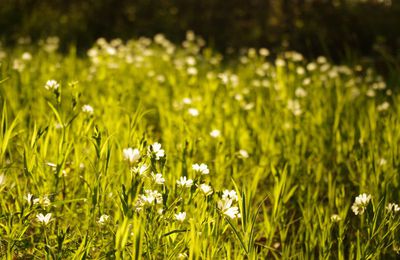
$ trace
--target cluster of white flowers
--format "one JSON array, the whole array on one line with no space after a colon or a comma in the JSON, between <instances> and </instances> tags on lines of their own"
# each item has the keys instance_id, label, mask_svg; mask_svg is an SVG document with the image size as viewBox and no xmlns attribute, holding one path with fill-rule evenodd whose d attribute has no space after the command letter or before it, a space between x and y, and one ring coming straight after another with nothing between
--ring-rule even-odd
<instances>
[{"instance_id":1,"label":"cluster of white flowers","mask_svg":"<svg viewBox=\"0 0 400 260\"><path fill-rule=\"evenodd\" d=\"M364 212L371 199L371 195L364 193L356 197L354 202L351 208L355 215L362 215Z\"/></svg>"},{"instance_id":2,"label":"cluster of white flowers","mask_svg":"<svg viewBox=\"0 0 400 260\"><path fill-rule=\"evenodd\" d=\"M232 219L241 217L239 210L239 208L234 204L237 203L238 199L237 193L233 190L229 191L230 190L224 190L222 195L222 199L218 201L217 205L222 214Z\"/></svg>"},{"instance_id":3,"label":"cluster of white flowers","mask_svg":"<svg viewBox=\"0 0 400 260\"><path fill-rule=\"evenodd\" d=\"M157 204L162 204L163 202L163 198L161 193L156 190L146 190L145 189L144 194L139 195L138 199L136 203L136 207L139 212L144 206L151 206Z\"/></svg>"},{"instance_id":4,"label":"cluster of white flowers","mask_svg":"<svg viewBox=\"0 0 400 260\"><path fill-rule=\"evenodd\" d=\"M389 203L386 208L387 211L389 212L396 213L400 212L400 206L398 204L394 203Z\"/></svg>"}]
</instances>

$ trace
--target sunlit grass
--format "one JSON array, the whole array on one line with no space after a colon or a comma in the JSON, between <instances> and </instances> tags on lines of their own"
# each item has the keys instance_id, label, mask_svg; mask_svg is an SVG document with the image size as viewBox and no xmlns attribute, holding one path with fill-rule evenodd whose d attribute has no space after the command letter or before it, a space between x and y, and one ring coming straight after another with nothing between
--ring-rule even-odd
<instances>
[{"instance_id":1,"label":"sunlit grass","mask_svg":"<svg viewBox=\"0 0 400 260\"><path fill-rule=\"evenodd\" d=\"M127 42L99 40L83 57L78 57L73 49L65 55L56 52L57 42L54 37L40 46L20 46L13 49L0 49L1 128L0 133L0 255L6 258L35 258L80 259L84 258L217 259L373 259L377 258L396 259L400 250L399 225L400 208L395 203L399 202L399 144L400 139L399 94L371 69L360 66L336 66L323 57L307 62L300 53L293 52L282 53L273 58L267 49L246 49L235 60L225 61L222 56L205 47L202 39L188 33L186 41L179 47L158 34L153 40L143 38Z\"/></svg>"}]
</instances>

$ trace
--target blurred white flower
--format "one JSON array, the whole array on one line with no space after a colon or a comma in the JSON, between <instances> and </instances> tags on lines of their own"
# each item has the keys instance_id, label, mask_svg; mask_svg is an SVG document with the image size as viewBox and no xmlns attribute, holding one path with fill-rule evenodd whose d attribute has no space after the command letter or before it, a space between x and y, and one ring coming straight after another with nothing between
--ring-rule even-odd
<instances>
[{"instance_id":1,"label":"blurred white flower","mask_svg":"<svg viewBox=\"0 0 400 260\"><path fill-rule=\"evenodd\" d=\"M82 107L82 111L85 113L92 115L94 111L93 107L89 105L85 105Z\"/></svg>"},{"instance_id":2,"label":"blurred white flower","mask_svg":"<svg viewBox=\"0 0 400 260\"><path fill-rule=\"evenodd\" d=\"M186 218L186 212L180 212L177 214L175 214L175 219L178 221L183 222Z\"/></svg>"},{"instance_id":3,"label":"blurred white flower","mask_svg":"<svg viewBox=\"0 0 400 260\"><path fill-rule=\"evenodd\" d=\"M41 223L42 224L47 225L51 220L51 218L52 214L50 213L46 213L48 214L44 215L41 213L37 215L36 214L37 221Z\"/></svg>"},{"instance_id":4,"label":"blurred white flower","mask_svg":"<svg viewBox=\"0 0 400 260\"><path fill-rule=\"evenodd\" d=\"M47 196L43 196L38 198L33 199L33 203L34 205L38 204L44 207L46 207L50 206L51 202L49 198Z\"/></svg>"},{"instance_id":5,"label":"blurred white flower","mask_svg":"<svg viewBox=\"0 0 400 260\"><path fill-rule=\"evenodd\" d=\"M300 87L298 87L295 91L295 96L299 98L302 98L307 96L307 91L304 89Z\"/></svg>"},{"instance_id":6,"label":"blurred white flower","mask_svg":"<svg viewBox=\"0 0 400 260\"><path fill-rule=\"evenodd\" d=\"M152 178L154 182L154 183L159 184L159 185L164 184L165 180L162 175L161 173L156 173L158 174L151 173Z\"/></svg>"},{"instance_id":7,"label":"blurred white flower","mask_svg":"<svg viewBox=\"0 0 400 260\"><path fill-rule=\"evenodd\" d=\"M189 179L188 180L186 176L182 176L181 178L180 176L180 179L176 181L177 185L180 187L185 187L190 188L193 184L193 180Z\"/></svg>"},{"instance_id":8,"label":"blurred white flower","mask_svg":"<svg viewBox=\"0 0 400 260\"><path fill-rule=\"evenodd\" d=\"M333 214L330 219L331 219L332 222L338 222L342 220L342 218L337 214Z\"/></svg>"},{"instance_id":9,"label":"blurred white flower","mask_svg":"<svg viewBox=\"0 0 400 260\"><path fill-rule=\"evenodd\" d=\"M192 167L193 170L202 174L205 175L209 174L209 170L207 165L203 163L200 164L200 165L196 163L197 164L193 164Z\"/></svg>"},{"instance_id":10,"label":"blurred white flower","mask_svg":"<svg viewBox=\"0 0 400 260\"><path fill-rule=\"evenodd\" d=\"M108 222L110 218L108 215L104 214L103 215L102 214L97 222L99 225L103 225L107 223L105 222Z\"/></svg>"},{"instance_id":11,"label":"blurred white flower","mask_svg":"<svg viewBox=\"0 0 400 260\"><path fill-rule=\"evenodd\" d=\"M260 48L259 51L260 56L266 57L269 56L270 53L268 49L266 48Z\"/></svg>"},{"instance_id":12,"label":"blurred white flower","mask_svg":"<svg viewBox=\"0 0 400 260\"><path fill-rule=\"evenodd\" d=\"M126 148L124 149L123 150L123 154L124 160L126 160L130 162L130 163L134 163L138 161L140 157L140 152L139 150L135 148L135 149L130 148Z\"/></svg>"},{"instance_id":13,"label":"blurred white flower","mask_svg":"<svg viewBox=\"0 0 400 260\"><path fill-rule=\"evenodd\" d=\"M190 108L189 107L188 112L191 116L195 117L199 116L199 111L195 108Z\"/></svg>"},{"instance_id":14,"label":"blurred white flower","mask_svg":"<svg viewBox=\"0 0 400 260\"><path fill-rule=\"evenodd\" d=\"M219 137L221 133L220 130L216 129L215 129L211 131L210 134L211 137L215 138Z\"/></svg>"},{"instance_id":15,"label":"blurred white flower","mask_svg":"<svg viewBox=\"0 0 400 260\"><path fill-rule=\"evenodd\" d=\"M30 61L32 59L32 55L28 52L24 52L21 57L23 59L21 60Z\"/></svg>"},{"instance_id":16,"label":"blurred white flower","mask_svg":"<svg viewBox=\"0 0 400 260\"><path fill-rule=\"evenodd\" d=\"M154 203L158 204L162 204L163 202L162 194L160 193L156 190L145 190L145 194L139 195L138 202L138 203L140 206L145 205L153 205Z\"/></svg>"},{"instance_id":17,"label":"blurred white flower","mask_svg":"<svg viewBox=\"0 0 400 260\"><path fill-rule=\"evenodd\" d=\"M213 192L213 191L212 187L206 184L201 184L199 187L199 189L203 192L205 196L208 196L212 194Z\"/></svg>"},{"instance_id":18,"label":"blurred white flower","mask_svg":"<svg viewBox=\"0 0 400 260\"><path fill-rule=\"evenodd\" d=\"M224 190L222 195L222 199L227 200L227 199L231 199L235 201L238 201L238 196L235 190Z\"/></svg>"},{"instance_id":19,"label":"blurred white flower","mask_svg":"<svg viewBox=\"0 0 400 260\"><path fill-rule=\"evenodd\" d=\"M355 202L353 204L351 208L355 215L362 215L364 212L371 199L371 195L364 193L362 194L361 194L355 198Z\"/></svg>"},{"instance_id":20,"label":"blurred white flower","mask_svg":"<svg viewBox=\"0 0 400 260\"><path fill-rule=\"evenodd\" d=\"M383 103L377 106L377 110L380 111L384 111L388 110L390 106L389 102L383 102Z\"/></svg>"},{"instance_id":21,"label":"blurred white flower","mask_svg":"<svg viewBox=\"0 0 400 260\"><path fill-rule=\"evenodd\" d=\"M55 90L59 88L59 83L57 81L53 80L48 80L45 85L45 88L48 90Z\"/></svg>"},{"instance_id":22,"label":"blurred white flower","mask_svg":"<svg viewBox=\"0 0 400 260\"><path fill-rule=\"evenodd\" d=\"M243 149L240 149L238 152L240 158L241 158L245 159L249 157L249 155L247 151Z\"/></svg>"}]
</instances>

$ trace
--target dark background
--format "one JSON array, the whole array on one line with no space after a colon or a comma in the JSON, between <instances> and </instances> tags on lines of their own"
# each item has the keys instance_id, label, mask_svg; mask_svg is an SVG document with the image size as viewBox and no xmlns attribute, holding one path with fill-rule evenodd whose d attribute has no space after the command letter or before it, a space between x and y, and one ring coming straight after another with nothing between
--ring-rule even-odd
<instances>
[{"instance_id":1,"label":"dark background","mask_svg":"<svg viewBox=\"0 0 400 260\"><path fill-rule=\"evenodd\" d=\"M70 45L77 45L80 50L87 48L99 37L126 39L139 36L153 36L161 31L171 40L177 42L183 39L187 30L191 29L206 39L208 45L221 51L229 47L268 47L276 51L283 49L297 50L310 57L323 54L335 60L360 56L397 62L400 56L400 0L365 0L360 3L348 0L192 0L135 0L0 0L0 39L7 45L15 44L20 36L30 36L33 42L45 37L55 35L60 37L63 50L67 50Z\"/></svg>"}]
</instances>

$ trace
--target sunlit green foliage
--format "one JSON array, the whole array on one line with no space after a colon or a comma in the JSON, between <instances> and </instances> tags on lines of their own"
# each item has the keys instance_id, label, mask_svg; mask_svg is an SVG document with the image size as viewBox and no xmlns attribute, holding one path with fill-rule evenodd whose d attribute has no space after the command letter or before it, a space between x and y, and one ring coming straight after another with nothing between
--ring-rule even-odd
<instances>
[{"instance_id":1,"label":"sunlit green foliage","mask_svg":"<svg viewBox=\"0 0 400 260\"><path fill-rule=\"evenodd\" d=\"M399 144L400 140L399 95L372 70L361 66L336 66L323 57L307 62L300 53L286 52L270 58L268 49L246 49L235 59L227 61L219 54L205 47L204 41L189 32L181 46L174 45L161 35L129 41L99 39L84 57L78 57L73 49L66 55L57 53L57 38L46 39L37 47L17 47L11 50L0 49L0 100L1 104L0 159L0 256L9 259L37 257L63 259L104 258L133 259L292 259L396 259L400 250L399 225L400 208L395 203L399 202Z\"/></svg>"}]
</instances>

